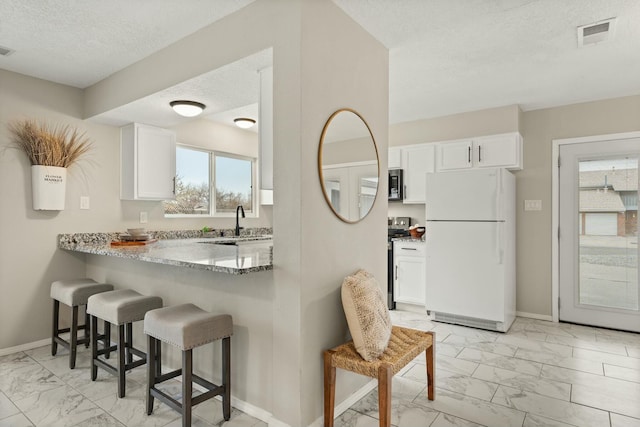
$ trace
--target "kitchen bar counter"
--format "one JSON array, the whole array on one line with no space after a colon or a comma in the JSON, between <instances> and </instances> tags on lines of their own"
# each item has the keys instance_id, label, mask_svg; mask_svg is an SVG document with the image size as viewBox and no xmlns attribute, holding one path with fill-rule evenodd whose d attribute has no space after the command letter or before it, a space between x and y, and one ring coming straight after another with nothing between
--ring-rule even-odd
<instances>
[{"instance_id":1,"label":"kitchen bar counter","mask_svg":"<svg viewBox=\"0 0 640 427\"><path fill-rule=\"evenodd\" d=\"M179 235L155 236L160 237L158 241L142 246L111 247L110 242L117 237L118 233L96 233L64 234L58 235L58 247L65 250L124 258L147 262L163 264L237 275L269 270L273 269L272 258L273 245L271 235L261 235L234 237L218 237L214 238L196 237L197 233L187 233Z\"/></svg>"}]
</instances>

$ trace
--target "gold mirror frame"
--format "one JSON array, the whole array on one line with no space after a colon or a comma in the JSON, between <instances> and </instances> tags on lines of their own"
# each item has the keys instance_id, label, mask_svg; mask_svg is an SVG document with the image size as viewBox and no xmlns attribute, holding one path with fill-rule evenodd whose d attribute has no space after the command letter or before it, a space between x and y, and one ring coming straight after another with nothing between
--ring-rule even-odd
<instances>
[{"instance_id":1,"label":"gold mirror frame","mask_svg":"<svg viewBox=\"0 0 640 427\"><path fill-rule=\"evenodd\" d=\"M318 170L320 182L324 197L327 204L334 214L343 222L353 224L362 220L370 213L374 206L378 196L380 185L380 162L378 150L373 134L366 120L355 110L348 108L343 108L334 112L328 119L323 128L319 142L318 155ZM374 197L368 210L362 216L359 212L357 216L353 216L346 217L337 210L333 203L325 185L325 175L323 171L323 149L325 145L325 140L331 124L334 119L341 113L353 113L364 125L366 129L375 153L376 175L377 182Z\"/></svg>"}]
</instances>

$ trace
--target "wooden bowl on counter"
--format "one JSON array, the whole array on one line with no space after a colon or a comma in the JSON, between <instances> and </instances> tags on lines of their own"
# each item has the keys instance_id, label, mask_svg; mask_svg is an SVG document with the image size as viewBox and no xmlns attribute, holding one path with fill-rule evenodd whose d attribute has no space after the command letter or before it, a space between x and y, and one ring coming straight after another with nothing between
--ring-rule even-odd
<instances>
[{"instance_id":1,"label":"wooden bowl on counter","mask_svg":"<svg viewBox=\"0 0 640 427\"><path fill-rule=\"evenodd\" d=\"M425 227L415 227L417 228L409 229L409 230L411 237L415 239L419 239L420 238L424 235L425 231Z\"/></svg>"}]
</instances>

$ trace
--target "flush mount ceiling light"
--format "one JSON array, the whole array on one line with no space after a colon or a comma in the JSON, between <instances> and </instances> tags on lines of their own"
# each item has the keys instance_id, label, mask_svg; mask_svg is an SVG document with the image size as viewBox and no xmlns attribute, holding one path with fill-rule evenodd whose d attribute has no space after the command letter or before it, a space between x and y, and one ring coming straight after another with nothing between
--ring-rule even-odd
<instances>
[{"instance_id":1,"label":"flush mount ceiling light","mask_svg":"<svg viewBox=\"0 0 640 427\"><path fill-rule=\"evenodd\" d=\"M199 102L183 100L170 101L170 105L176 113L182 116L187 117L194 117L202 113L205 108L205 105Z\"/></svg>"},{"instance_id":2,"label":"flush mount ceiling light","mask_svg":"<svg viewBox=\"0 0 640 427\"><path fill-rule=\"evenodd\" d=\"M257 122L253 119L249 118L236 118L235 120L234 118L234 122L239 128L246 129L250 128Z\"/></svg>"}]
</instances>

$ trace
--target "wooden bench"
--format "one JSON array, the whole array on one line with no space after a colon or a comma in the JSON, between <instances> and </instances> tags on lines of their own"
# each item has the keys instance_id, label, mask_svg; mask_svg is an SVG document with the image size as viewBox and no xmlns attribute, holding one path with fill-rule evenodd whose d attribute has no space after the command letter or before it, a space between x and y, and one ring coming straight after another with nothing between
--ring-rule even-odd
<instances>
[{"instance_id":1,"label":"wooden bench","mask_svg":"<svg viewBox=\"0 0 640 427\"><path fill-rule=\"evenodd\" d=\"M426 332L397 326L393 326L390 341L382 356L378 359L369 362L364 360L356 350L353 341L348 342L332 349L324 351L324 427L333 427L334 423L335 388L336 367L342 369L378 379L379 409L379 426L384 427L390 427L391 420L392 377L423 351L426 355L427 386L428 400L434 400L435 396L434 386L435 374L434 356L435 336L433 332Z\"/></svg>"}]
</instances>

